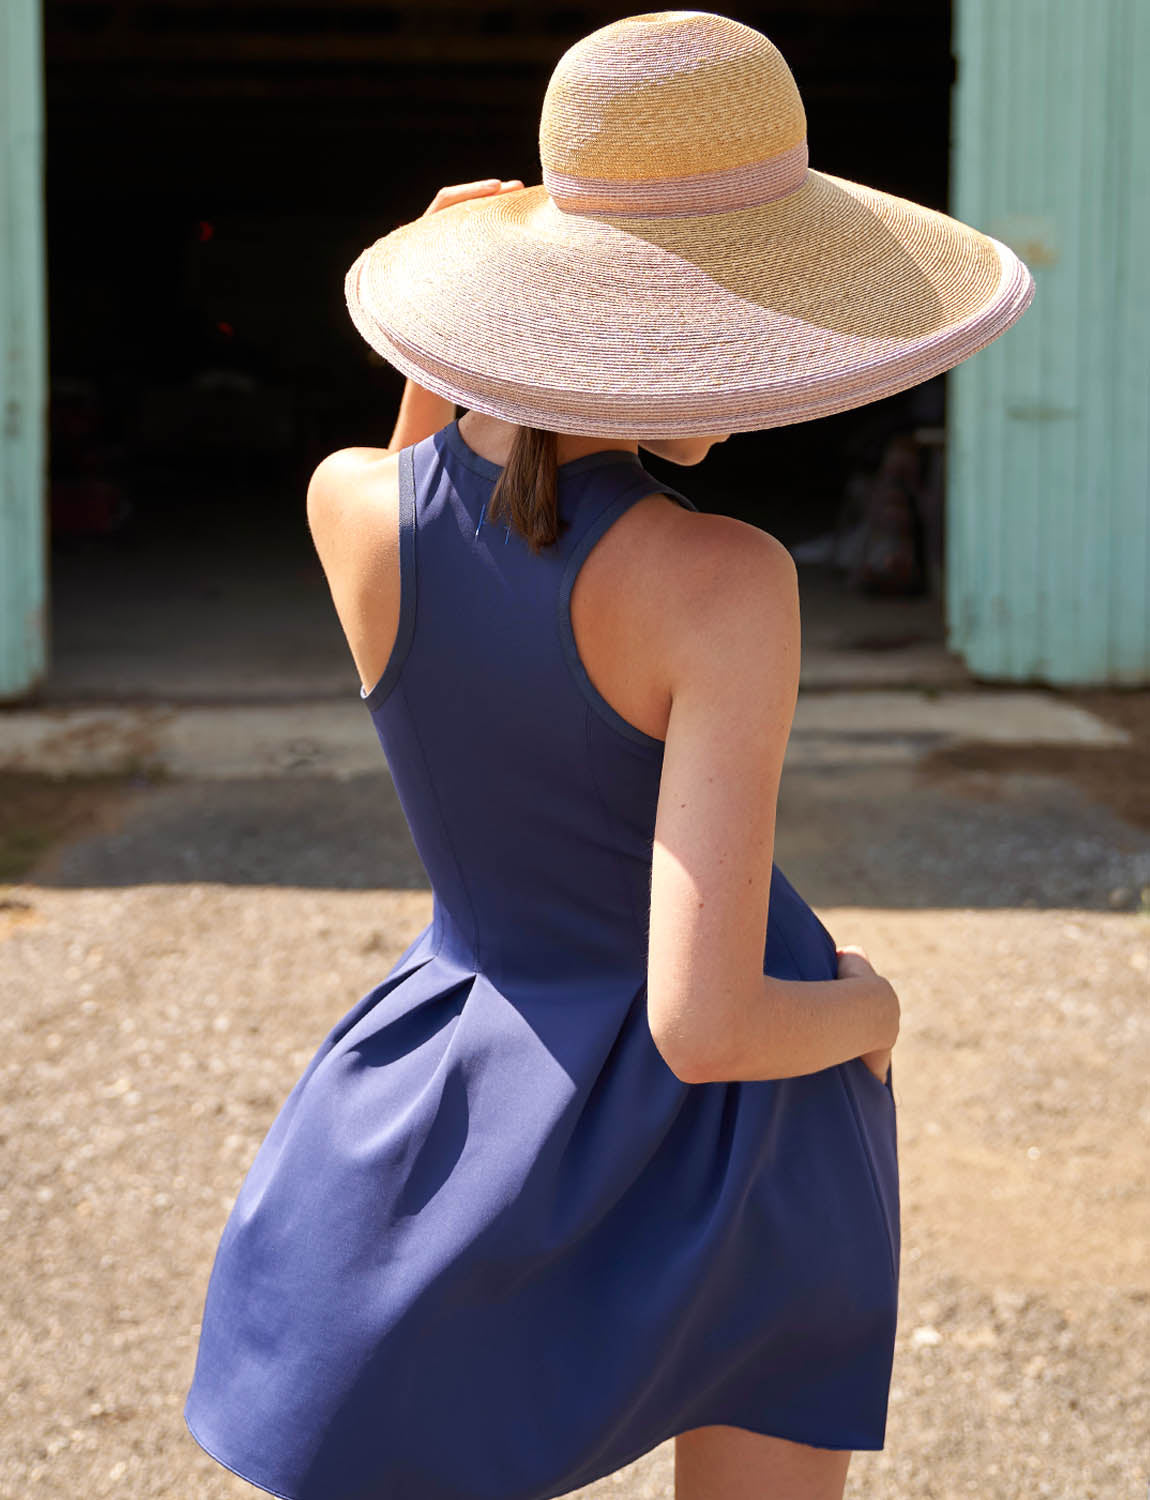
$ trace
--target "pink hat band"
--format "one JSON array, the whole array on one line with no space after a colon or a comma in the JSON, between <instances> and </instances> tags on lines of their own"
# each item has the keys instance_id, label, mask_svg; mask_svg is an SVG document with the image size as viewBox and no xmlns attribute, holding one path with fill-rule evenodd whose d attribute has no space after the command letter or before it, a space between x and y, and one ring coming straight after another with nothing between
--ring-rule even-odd
<instances>
[{"instance_id":1,"label":"pink hat band","mask_svg":"<svg viewBox=\"0 0 1150 1500\"><path fill-rule=\"evenodd\" d=\"M543 164L542 175L545 187L557 206L565 212L620 214L631 216L674 216L735 211L775 201L800 188L808 177L808 144L805 137L790 149L753 163L713 171L654 179L626 181L580 176L562 172Z\"/></svg>"}]
</instances>

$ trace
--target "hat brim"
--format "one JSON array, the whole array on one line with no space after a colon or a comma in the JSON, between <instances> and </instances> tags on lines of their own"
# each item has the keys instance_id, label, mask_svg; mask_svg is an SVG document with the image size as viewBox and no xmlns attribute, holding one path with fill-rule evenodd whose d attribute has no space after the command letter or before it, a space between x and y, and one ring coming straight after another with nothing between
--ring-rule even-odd
<instances>
[{"instance_id":1,"label":"hat brim","mask_svg":"<svg viewBox=\"0 0 1150 1500\"><path fill-rule=\"evenodd\" d=\"M1031 302L1035 286L1029 270L1007 245L941 212L860 184L809 169L804 186L775 202L729 212L673 217L573 214L560 211L542 184L455 204L400 227L363 250L345 276L345 296L351 318L364 339L403 373L450 401L516 422L565 433L610 437L708 435L789 425L857 407L912 387L959 364L1009 329Z\"/></svg>"}]
</instances>

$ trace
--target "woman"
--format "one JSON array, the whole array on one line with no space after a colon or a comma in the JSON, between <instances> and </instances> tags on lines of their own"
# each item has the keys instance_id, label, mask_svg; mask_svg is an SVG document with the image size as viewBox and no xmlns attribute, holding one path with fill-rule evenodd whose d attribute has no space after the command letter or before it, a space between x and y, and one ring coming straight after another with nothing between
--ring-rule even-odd
<instances>
[{"instance_id":1,"label":"woman","mask_svg":"<svg viewBox=\"0 0 1150 1500\"><path fill-rule=\"evenodd\" d=\"M568 1494L675 1437L677 1500L840 1500L851 1450L883 1447L897 1308L899 1233L896 1123L890 1063L900 1015L896 994L858 947L840 948L773 862L775 799L799 681L796 573L786 549L762 530L711 514L643 469L639 448L690 467L726 436L853 407L946 370L998 336L1029 304L1034 284L1008 248L941 214L808 170L803 107L786 64L763 34L720 15L669 10L612 22L564 53L549 83L541 123L542 186L495 180L441 189L425 215L365 249L346 277L356 327L409 378L389 450L344 449L321 463L309 486L308 518L380 742L434 894L433 918L388 973L332 1030L282 1108L246 1178L216 1254L186 1418L194 1437L227 1468L287 1500L529 1500Z\"/></svg>"}]
</instances>

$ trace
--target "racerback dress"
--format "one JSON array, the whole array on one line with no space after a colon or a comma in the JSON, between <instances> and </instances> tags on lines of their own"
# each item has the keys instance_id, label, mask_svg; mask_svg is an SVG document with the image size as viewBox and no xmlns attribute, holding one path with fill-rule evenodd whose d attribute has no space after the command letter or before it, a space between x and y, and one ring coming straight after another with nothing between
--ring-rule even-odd
<instances>
[{"instance_id":1,"label":"racerback dress","mask_svg":"<svg viewBox=\"0 0 1150 1500\"><path fill-rule=\"evenodd\" d=\"M831 1449L882 1449L893 1358L900 1255L894 1093L859 1058L790 1079L685 1084L669 1069L650 1036L645 991L651 856L664 743L625 720L595 689L577 653L568 606L578 569L598 539L634 502L657 491L698 509L627 453L599 451L559 466L560 541L538 554L484 514L500 469L473 451L453 423L399 452L401 608L395 648L378 684L362 693L433 892L433 917L390 970L332 1029L284 1103L245 1178L214 1257L185 1419L198 1444L233 1473L286 1500L551 1500L621 1468L677 1433L706 1424L728 1424ZM764 974L821 981L837 976L836 942L776 865L770 888Z\"/></svg>"}]
</instances>

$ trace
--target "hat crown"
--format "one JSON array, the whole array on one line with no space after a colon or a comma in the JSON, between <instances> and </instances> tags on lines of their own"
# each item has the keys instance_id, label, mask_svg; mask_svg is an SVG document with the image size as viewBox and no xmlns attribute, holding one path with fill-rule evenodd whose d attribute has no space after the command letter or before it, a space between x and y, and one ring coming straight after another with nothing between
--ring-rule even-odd
<instances>
[{"instance_id":1,"label":"hat crown","mask_svg":"<svg viewBox=\"0 0 1150 1500\"><path fill-rule=\"evenodd\" d=\"M783 197L804 183L807 165L806 118L798 87L781 53L763 33L725 16L707 12L670 10L625 17L592 32L563 53L550 78L542 106L539 140L544 183L558 207L571 212L661 214L726 211Z\"/></svg>"}]
</instances>

